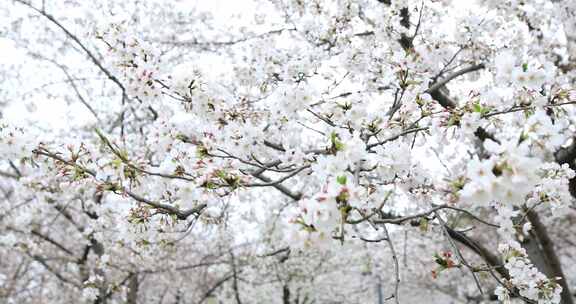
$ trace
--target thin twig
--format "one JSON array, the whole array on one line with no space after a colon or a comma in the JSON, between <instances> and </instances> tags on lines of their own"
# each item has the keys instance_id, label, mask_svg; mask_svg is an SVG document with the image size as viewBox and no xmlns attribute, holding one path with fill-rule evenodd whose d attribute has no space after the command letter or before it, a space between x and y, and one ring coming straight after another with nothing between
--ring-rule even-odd
<instances>
[{"instance_id":1,"label":"thin twig","mask_svg":"<svg viewBox=\"0 0 576 304\"><path fill-rule=\"evenodd\" d=\"M399 295L400 275L399 264L397 255L393 243L390 238L389 233L385 224L382 225L383 229L385 238L389 246L391 251L394 264L395 281L394 294L394 300L396 304L399 304Z\"/></svg>"},{"instance_id":2,"label":"thin twig","mask_svg":"<svg viewBox=\"0 0 576 304\"><path fill-rule=\"evenodd\" d=\"M484 293L478 278L474 270L473 269L467 262L464 258L460 250L456 245L453 240L450 236L446 228L446 224L444 220L439 216L438 212L434 212L436 218L440 223L440 225L446 238L455 252L461 264L465 266L470 272L471 273L477 288L480 292L480 294L484 294Z\"/></svg>"}]
</instances>

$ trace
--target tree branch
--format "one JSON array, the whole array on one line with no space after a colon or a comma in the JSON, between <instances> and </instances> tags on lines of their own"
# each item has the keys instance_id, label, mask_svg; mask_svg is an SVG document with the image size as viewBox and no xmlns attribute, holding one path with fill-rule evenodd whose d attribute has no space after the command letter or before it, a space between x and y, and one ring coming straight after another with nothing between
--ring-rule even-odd
<instances>
[{"instance_id":1,"label":"tree branch","mask_svg":"<svg viewBox=\"0 0 576 304\"><path fill-rule=\"evenodd\" d=\"M561 263L554 248L554 245L548 234L546 227L542 223L537 213L530 209L527 214L528 219L532 225L534 233L540 245L542 254L544 255L546 263L547 263L552 273L548 275L553 278L557 277L559 279L558 283L562 286L561 301L562 304L574 304L574 301L570 291L569 285L563 272Z\"/></svg>"}]
</instances>

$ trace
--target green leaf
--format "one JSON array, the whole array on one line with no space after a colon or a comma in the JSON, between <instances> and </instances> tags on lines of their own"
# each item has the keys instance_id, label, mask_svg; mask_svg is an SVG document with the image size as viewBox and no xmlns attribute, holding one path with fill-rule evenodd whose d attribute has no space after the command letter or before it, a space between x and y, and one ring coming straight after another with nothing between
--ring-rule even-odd
<instances>
[{"instance_id":1,"label":"green leaf","mask_svg":"<svg viewBox=\"0 0 576 304\"><path fill-rule=\"evenodd\" d=\"M422 233L423 232L427 232L428 230L428 220L426 218L422 217L420 220L419 227Z\"/></svg>"},{"instance_id":2,"label":"green leaf","mask_svg":"<svg viewBox=\"0 0 576 304\"><path fill-rule=\"evenodd\" d=\"M87 177L87 175L85 171L82 168L78 167L74 167L74 173L72 179L75 180L80 180L86 177Z\"/></svg>"},{"instance_id":3,"label":"green leaf","mask_svg":"<svg viewBox=\"0 0 576 304\"><path fill-rule=\"evenodd\" d=\"M223 180L226 180L227 176L226 172L223 170L219 170L217 171L216 171L215 175L219 178Z\"/></svg>"},{"instance_id":4,"label":"green leaf","mask_svg":"<svg viewBox=\"0 0 576 304\"><path fill-rule=\"evenodd\" d=\"M333 149L336 151L341 151L344 149L344 145L338 138L337 134L334 132L332 132L330 137Z\"/></svg>"},{"instance_id":5,"label":"green leaf","mask_svg":"<svg viewBox=\"0 0 576 304\"><path fill-rule=\"evenodd\" d=\"M447 126L454 126L459 124L460 122L460 116L456 115L458 114L454 114L450 116L447 123Z\"/></svg>"},{"instance_id":6,"label":"green leaf","mask_svg":"<svg viewBox=\"0 0 576 304\"><path fill-rule=\"evenodd\" d=\"M338 176L337 178L337 182L342 185L345 185L347 181L347 180L346 176Z\"/></svg>"},{"instance_id":7,"label":"green leaf","mask_svg":"<svg viewBox=\"0 0 576 304\"><path fill-rule=\"evenodd\" d=\"M454 192L456 192L463 189L465 185L466 181L464 177L459 177L451 182L451 185Z\"/></svg>"},{"instance_id":8,"label":"green leaf","mask_svg":"<svg viewBox=\"0 0 576 304\"><path fill-rule=\"evenodd\" d=\"M336 132L332 132L330 136L331 143L335 143L336 139L337 141L337 136Z\"/></svg>"},{"instance_id":9,"label":"green leaf","mask_svg":"<svg viewBox=\"0 0 576 304\"><path fill-rule=\"evenodd\" d=\"M207 157L208 155L208 151L204 146L200 145L198 145L196 149L196 153L197 157L201 159Z\"/></svg>"},{"instance_id":10,"label":"green leaf","mask_svg":"<svg viewBox=\"0 0 576 304\"><path fill-rule=\"evenodd\" d=\"M110 164L115 168L119 168L122 164L122 160L119 158L114 158L111 162Z\"/></svg>"},{"instance_id":11,"label":"green leaf","mask_svg":"<svg viewBox=\"0 0 576 304\"><path fill-rule=\"evenodd\" d=\"M188 139L186 135L180 133L178 134L174 137L178 140L182 141L186 141Z\"/></svg>"},{"instance_id":12,"label":"green leaf","mask_svg":"<svg viewBox=\"0 0 576 304\"><path fill-rule=\"evenodd\" d=\"M479 102L475 102L477 103L474 103L472 107L473 107L473 112L476 112L482 114L480 115L484 115L490 112L490 109L491 108L482 106Z\"/></svg>"},{"instance_id":13,"label":"green leaf","mask_svg":"<svg viewBox=\"0 0 576 304\"><path fill-rule=\"evenodd\" d=\"M475 103L473 106L473 108L474 112L481 113L483 112L483 108L479 103Z\"/></svg>"},{"instance_id":14,"label":"green leaf","mask_svg":"<svg viewBox=\"0 0 576 304\"><path fill-rule=\"evenodd\" d=\"M436 253L434 255L435 261L437 264L443 268L446 268L448 264L447 264L446 260Z\"/></svg>"}]
</instances>

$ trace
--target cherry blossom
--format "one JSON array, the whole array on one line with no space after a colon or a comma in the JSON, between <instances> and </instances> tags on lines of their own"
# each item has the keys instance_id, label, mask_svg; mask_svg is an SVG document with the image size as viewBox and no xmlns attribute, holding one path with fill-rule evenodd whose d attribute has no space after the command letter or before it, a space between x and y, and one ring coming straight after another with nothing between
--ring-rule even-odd
<instances>
[{"instance_id":1,"label":"cherry blossom","mask_svg":"<svg viewBox=\"0 0 576 304\"><path fill-rule=\"evenodd\" d=\"M576 5L570 0L498 1L342 0L312 1L248 0L241 3L216 1L43 1L13 0L0 4L0 46L10 54L7 60L0 54L2 117L0 125L0 298L8 303L346 303L487 303L493 298L505 303L573 303L574 282L575 154Z\"/></svg>"}]
</instances>

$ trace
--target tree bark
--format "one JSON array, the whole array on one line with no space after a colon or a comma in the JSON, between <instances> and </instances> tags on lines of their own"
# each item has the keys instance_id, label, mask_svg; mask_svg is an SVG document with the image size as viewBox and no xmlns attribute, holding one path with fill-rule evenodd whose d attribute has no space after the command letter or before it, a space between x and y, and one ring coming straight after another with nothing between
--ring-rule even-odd
<instances>
[{"instance_id":1,"label":"tree bark","mask_svg":"<svg viewBox=\"0 0 576 304\"><path fill-rule=\"evenodd\" d=\"M572 296L565 276L563 273L561 263L555 251L553 243L549 236L546 228L542 223L537 213L530 211L528 212L527 217L532 225L533 232L536 240L540 246L540 251L544 259L543 259L546 265L543 270L547 270L551 273L545 273L552 279L557 277L560 278L558 282L562 287L561 302L563 304L574 304L574 300Z\"/></svg>"},{"instance_id":2,"label":"tree bark","mask_svg":"<svg viewBox=\"0 0 576 304\"><path fill-rule=\"evenodd\" d=\"M138 274L133 273L130 278L128 286L127 304L137 304L138 302L138 291L139 285Z\"/></svg>"}]
</instances>

